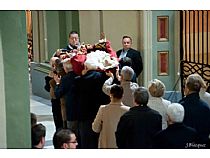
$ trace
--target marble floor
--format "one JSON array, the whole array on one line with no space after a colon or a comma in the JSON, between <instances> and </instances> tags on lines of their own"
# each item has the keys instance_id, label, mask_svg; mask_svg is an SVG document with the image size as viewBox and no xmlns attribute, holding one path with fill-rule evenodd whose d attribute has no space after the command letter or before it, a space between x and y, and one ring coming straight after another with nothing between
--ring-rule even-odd
<instances>
[{"instance_id":1,"label":"marble floor","mask_svg":"<svg viewBox=\"0 0 210 158\"><path fill-rule=\"evenodd\" d=\"M30 100L30 111L36 114L37 116L37 121L38 123L42 123L46 128L46 135L45 140L46 140L44 149L45 148L51 148L52 150L53 146L52 141L53 135L55 131L55 127L53 121L52 111L51 106L51 101L34 95L31 95Z\"/></svg>"}]
</instances>

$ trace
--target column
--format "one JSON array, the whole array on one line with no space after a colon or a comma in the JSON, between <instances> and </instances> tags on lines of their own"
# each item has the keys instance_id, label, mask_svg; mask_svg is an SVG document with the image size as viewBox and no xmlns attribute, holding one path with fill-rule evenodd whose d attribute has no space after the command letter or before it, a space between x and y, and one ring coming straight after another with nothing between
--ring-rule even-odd
<instances>
[{"instance_id":1,"label":"column","mask_svg":"<svg viewBox=\"0 0 210 158\"><path fill-rule=\"evenodd\" d=\"M27 46L26 23L26 17L24 11L0 11L0 18L1 21L0 26L0 98L1 102L0 111L0 148L31 148L30 113L29 88L28 66L27 51Z\"/></svg>"}]
</instances>

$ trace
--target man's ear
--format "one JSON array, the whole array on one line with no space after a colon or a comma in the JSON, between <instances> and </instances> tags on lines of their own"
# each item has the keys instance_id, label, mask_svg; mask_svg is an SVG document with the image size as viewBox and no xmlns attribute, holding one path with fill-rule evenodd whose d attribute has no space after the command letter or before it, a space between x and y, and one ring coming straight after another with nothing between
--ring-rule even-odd
<instances>
[{"instance_id":1,"label":"man's ear","mask_svg":"<svg viewBox=\"0 0 210 158\"><path fill-rule=\"evenodd\" d=\"M68 149L68 144L67 143L63 143L62 147L63 145L63 149Z\"/></svg>"},{"instance_id":2,"label":"man's ear","mask_svg":"<svg viewBox=\"0 0 210 158\"><path fill-rule=\"evenodd\" d=\"M169 115L167 113L167 121L168 125L169 125L173 123L173 121Z\"/></svg>"},{"instance_id":3,"label":"man's ear","mask_svg":"<svg viewBox=\"0 0 210 158\"><path fill-rule=\"evenodd\" d=\"M45 137L42 137L41 140L41 145L42 143L44 147L45 143Z\"/></svg>"},{"instance_id":4,"label":"man's ear","mask_svg":"<svg viewBox=\"0 0 210 158\"><path fill-rule=\"evenodd\" d=\"M138 106L137 102L136 104L134 97L133 100L133 104L134 106Z\"/></svg>"},{"instance_id":5,"label":"man's ear","mask_svg":"<svg viewBox=\"0 0 210 158\"><path fill-rule=\"evenodd\" d=\"M184 94L185 96L189 94L189 89L185 86L184 90Z\"/></svg>"}]
</instances>

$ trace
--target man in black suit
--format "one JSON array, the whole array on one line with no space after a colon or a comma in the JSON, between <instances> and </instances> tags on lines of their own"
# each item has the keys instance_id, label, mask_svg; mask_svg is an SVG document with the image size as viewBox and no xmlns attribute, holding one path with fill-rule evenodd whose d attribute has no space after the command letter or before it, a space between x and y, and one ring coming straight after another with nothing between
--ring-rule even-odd
<instances>
[{"instance_id":1,"label":"man in black suit","mask_svg":"<svg viewBox=\"0 0 210 158\"><path fill-rule=\"evenodd\" d=\"M108 78L108 76L104 73L106 72L100 72L93 69L91 68L93 67L91 62L86 61L84 64L85 68L82 73L83 75L77 77L75 80L76 97L78 101L78 121L79 135L81 139L81 148L84 149L94 149L98 148L98 138L99 134L94 132L92 129L92 124L94 120L100 106L101 105L105 105L109 103L111 98L102 92L102 87L104 83Z\"/></svg>"},{"instance_id":2,"label":"man in black suit","mask_svg":"<svg viewBox=\"0 0 210 158\"><path fill-rule=\"evenodd\" d=\"M193 148L197 148L199 147L195 147L199 145L197 143L198 139L198 135L195 129L190 127L183 124L184 114L185 113L184 109L182 105L178 103L174 103L169 105L167 110L168 122L168 127L164 130L161 131L156 134L153 140L154 140L154 144L153 148L172 149L176 149ZM201 143L199 148L205 148Z\"/></svg>"},{"instance_id":3,"label":"man in black suit","mask_svg":"<svg viewBox=\"0 0 210 158\"><path fill-rule=\"evenodd\" d=\"M196 129L199 135L201 144L209 144L210 140L209 138L210 132L210 109L207 103L201 99L200 98L199 94L201 86L199 79L193 74L192 74L188 76L186 80L185 87L184 91L185 97L180 100L179 103L182 104L185 110L185 114L183 122L186 125Z\"/></svg>"},{"instance_id":4,"label":"man in black suit","mask_svg":"<svg viewBox=\"0 0 210 158\"><path fill-rule=\"evenodd\" d=\"M69 34L69 40L68 38L69 43L66 48L68 51L71 51L78 48L80 44L79 40L79 36L78 32L74 31L71 31Z\"/></svg>"},{"instance_id":5,"label":"man in black suit","mask_svg":"<svg viewBox=\"0 0 210 158\"><path fill-rule=\"evenodd\" d=\"M116 141L118 148L129 149L145 149L152 148L153 141L153 137L156 133L162 129L162 116L156 111L152 109L147 106L149 95L146 88L142 87L138 87L134 92L134 104L135 106L130 108L130 110L123 115L121 117L117 127L116 133Z\"/></svg>"},{"instance_id":6,"label":"man in black suit","mask_svg":"<svg viewBox=\"0 0 210 158\"><path fill-rule=\"evenodd\" d=\"M70 58L67 58L62 61L62 62L64 70L66 74L65 75L61 77L61 76L55 74L54 77L55 82L56 80L56 84L54 93L57 99L58 98L64 97L66 110L67 123L67 127L70 128L77 136L78 131L77 130L77 113L76 102L75 98L74 85L75 79L77 75L74 72L72 68L72 64L71 63Z\"/></svg>"},{"instance_id":7,"label":"man in black suit","mask_svg":"<svg viewBox=\"0 0 210 158\"><path fill-rule=\"evenodd\" d=\"M136 77L138 77L140 73L141 73L143 69L143 65L142 58L139 51L136 50L131 48L132 42L132 38L128 36L123 36L122 41L123 49L118 50L116 53L117 53L117 56L120 60L124 58L125 57L129 57L132 61L132 66L131 66L133 69L136 75Z\"/></svg>"}]
</instances>

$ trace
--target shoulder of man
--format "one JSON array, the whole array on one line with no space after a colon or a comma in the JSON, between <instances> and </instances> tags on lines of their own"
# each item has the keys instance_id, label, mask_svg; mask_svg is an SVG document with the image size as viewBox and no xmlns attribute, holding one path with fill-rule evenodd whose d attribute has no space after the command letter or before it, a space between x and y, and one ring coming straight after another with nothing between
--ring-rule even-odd
<instances>
[{"instance_id":1,"label":"shoulder of man","mask_svg":"<svg viewBox=\"0 0 210 158\"><path fill-rule=\"evenodd\" d=\"M126 105L125 106L124 104L120 107L126 112L130 110L130 107Z\"/></svg>"},{"instance_id":2,"label":"shoulder of man","mask_svg":"<svg viewBox=\"0 0 210 158\"><path fill-rule=\"evenodd\" d=\"M116 53L119 58L120 53L121 55L122 49L121 49L117 51L116 52Z\"/></svg>"},{"instance_id":3,"label":"shoulder of man","mask_svg":"<svg viewBox=\"0 0 210 158\"><path fill-rule=\"evenodd\" d=\"M128 52L139 53L141 52L135 49L131 48L130 48Z\"/></svg>"},{"instance_id":4,"label":"shoulder of man","mask_svg":"<svg viewBox=\"0 0 210 158\"><path fill-rule=\"evenodd\" d=\"M155 115L160 116L162 118L161 114L157 111L151 108L150 107L151 110L149 111Z\"/></svg>"}]
</instances>

